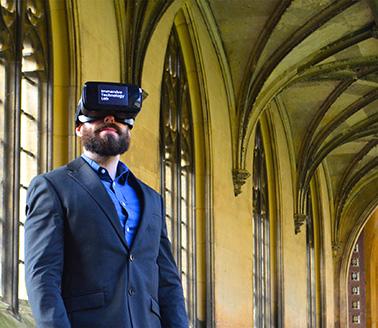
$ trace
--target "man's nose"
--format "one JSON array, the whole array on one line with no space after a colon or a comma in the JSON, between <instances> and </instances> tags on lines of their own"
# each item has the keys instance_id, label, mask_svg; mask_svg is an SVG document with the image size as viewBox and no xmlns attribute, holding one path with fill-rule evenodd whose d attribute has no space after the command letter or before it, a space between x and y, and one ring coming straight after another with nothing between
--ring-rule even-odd
<instances>
[{"instance_id":1,"label":"man's nose","mask_svg":"<svg viewBox=\"0 0 378 328\"><path fill-rule=\"evenodd\" d=\"M106 117L105 115L104 122L105 123L115 123L115 119L113 115L107 115Z\"/></svg>"}]
</instances>

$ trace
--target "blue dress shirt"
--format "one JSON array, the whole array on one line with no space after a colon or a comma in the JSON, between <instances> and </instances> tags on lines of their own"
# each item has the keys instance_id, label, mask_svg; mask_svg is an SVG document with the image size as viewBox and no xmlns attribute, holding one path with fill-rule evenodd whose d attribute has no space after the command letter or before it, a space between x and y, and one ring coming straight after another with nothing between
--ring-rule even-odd
<instances>
[{"instance_id":1,"label":"blue dress shirt","mask_svg":"<svg viewBox=\"0 0 378 328\"><path fill-rule=\"evenodd\" d=\"M82 157L92 168L96 172L105 188L111 198L117 212L120 222L125 234L125 238L129 247L132 245L140 221L141 201L134 187L130 183L129 178L129 170L125 164L121 162L118 163L115 179L113 181L106 169L102 167L96 162L83 154Z\"/></svg>"}]
</instances>

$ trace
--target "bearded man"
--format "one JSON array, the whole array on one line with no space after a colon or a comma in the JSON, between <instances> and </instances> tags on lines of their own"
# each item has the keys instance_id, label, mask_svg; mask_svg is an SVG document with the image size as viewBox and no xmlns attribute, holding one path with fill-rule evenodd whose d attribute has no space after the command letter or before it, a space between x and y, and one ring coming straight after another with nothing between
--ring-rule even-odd
<instances>
[{"instance_id":1,"label":"bearded man","mask_svg":"<svg viewBox=\"0 0 378 328\"><path fill-rule=\"evenodd\" d=\"M134 176L125 164L120 161L120 155L128 150L135 117L141 109L143 90L133 85L99 82L86 82L75 116L76 134L81 139L83 147L82 156L62 167L34 178L28 189L25 230L25 256L26 282L29 300L37 326L43 328L66 328L70 327L85 328L188 328L188 323L181 283L171 251L171 246L167 236L164 211L161 196Z\"/></svg>"}]
</instances>

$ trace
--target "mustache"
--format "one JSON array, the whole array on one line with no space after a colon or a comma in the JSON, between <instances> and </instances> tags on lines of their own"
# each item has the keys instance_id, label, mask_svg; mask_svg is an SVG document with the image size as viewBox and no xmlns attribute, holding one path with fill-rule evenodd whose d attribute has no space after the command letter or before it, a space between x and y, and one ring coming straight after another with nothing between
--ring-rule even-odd
<instances>
[{"instance_id":1,"label":"mustache","mask_svg":"<svg viewBox=\"0 0 378 328\"><path fill-rule=\"evenodd\" d=\"M115 124L111 123L105 123L103 124L97 128L94 132L97 134L98 134L102 131L108 128L113 128L111 129L117 130L115 131L119 134L123 133L122 132L119 127Z\"/></svg>"}]
</instances>

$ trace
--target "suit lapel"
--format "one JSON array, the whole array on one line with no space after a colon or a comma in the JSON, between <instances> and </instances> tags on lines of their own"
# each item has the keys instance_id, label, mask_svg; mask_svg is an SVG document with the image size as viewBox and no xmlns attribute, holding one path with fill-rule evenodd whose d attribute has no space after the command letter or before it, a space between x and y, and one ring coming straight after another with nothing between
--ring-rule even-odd
<instances>
[{"instance_id":1,"label":"suit lapel","mask_svg":"<svg viewBox=\"0 0 378 328\"><path fill-rule=\"evenodd\" d=\"M153 210L157 208L153 202L154 200L151 195L151 191L149 191L130 171L130 178L134 179L134 184L137 189L137 191L140 196L141 204L140 202L141 210L141 217L137 231L136 236L135 234L134 240L131 246L131 250L136 248L140 242L143 242L143 237L145 237L145 229L149 226L152 215L154 211Z\"/></svg>"},{"instance_id":2,"label":"suit lapel","mask_svg":"<svg viewBox=\"0 0 378 328\"><path fill-rule=\"evenodd\" d=\"M68 174L80 185L85 189L88 193L100 207L115 230L124 246L128 248L122 228L114 205L105 188L101 182L100 179L93 170L82 158L78 158L72 162L67 165L69 172Z\"/></svg>"}]
</instances>

